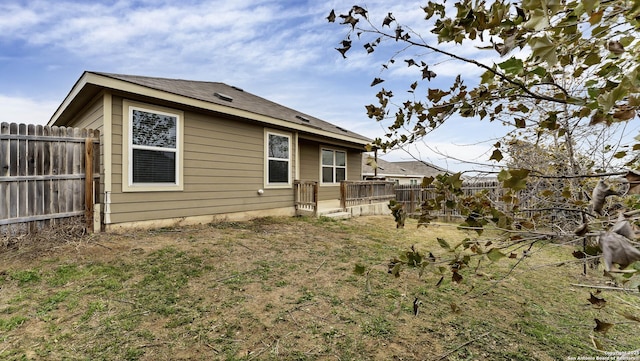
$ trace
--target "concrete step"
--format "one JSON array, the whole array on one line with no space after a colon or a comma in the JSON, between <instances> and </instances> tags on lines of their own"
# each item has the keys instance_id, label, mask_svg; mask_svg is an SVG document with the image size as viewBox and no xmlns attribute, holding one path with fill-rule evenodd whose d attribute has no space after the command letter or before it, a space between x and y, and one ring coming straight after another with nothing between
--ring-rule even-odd
<instances>
[{"instance_id":1,"label":"concrete step","mask_svg":"<svg viewBox=\"0 0 640 361\"><path fill-rule=\"evenodd\" d=\"M351 213L349 212L345 212L340 209L340 210L330 212L324 211L317 216L321 217L325 217L335 219L347 219L351 218Z\"/></svg>"}]
</instances>

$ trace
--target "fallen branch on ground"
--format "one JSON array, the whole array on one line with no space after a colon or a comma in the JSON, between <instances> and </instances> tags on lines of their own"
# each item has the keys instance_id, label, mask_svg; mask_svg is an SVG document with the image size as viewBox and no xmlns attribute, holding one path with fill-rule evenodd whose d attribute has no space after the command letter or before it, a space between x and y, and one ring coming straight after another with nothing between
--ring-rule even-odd
<instances>
[{"instance_id":1,"label":"fallen branch on ground","mask_svg":"<svg viewBox=\"0 0 640 361\"><path fill-rule=\"evenodd\" d=\"M640 291L640 290L624 288L620 287L604 286L593 285L577 284L573 284L572 282L571 286L587 288L601 289L608 290L623 291L628 292L639 293Z\"/></svg>"}]
</instances>

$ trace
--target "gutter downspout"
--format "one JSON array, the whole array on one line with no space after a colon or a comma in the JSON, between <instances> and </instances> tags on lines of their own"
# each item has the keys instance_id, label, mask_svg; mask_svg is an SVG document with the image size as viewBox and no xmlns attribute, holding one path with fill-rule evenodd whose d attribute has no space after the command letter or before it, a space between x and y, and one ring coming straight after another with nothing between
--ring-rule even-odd
<instances>
[{"instance_id":1,"label":"gutter downspout","mask_svg":"<svg viewBox=\"0 0 640 361\"><path fill-rule=\"evenodd\" d=\"M112 136L113 114L112 109L113 103L112 94L109 92L105 92L103 98L103 124L104 128L103 135L103 154L104 188L103 223L105 226L111 223L111 209L112 177Z\"/></svg>"}]
</instances>

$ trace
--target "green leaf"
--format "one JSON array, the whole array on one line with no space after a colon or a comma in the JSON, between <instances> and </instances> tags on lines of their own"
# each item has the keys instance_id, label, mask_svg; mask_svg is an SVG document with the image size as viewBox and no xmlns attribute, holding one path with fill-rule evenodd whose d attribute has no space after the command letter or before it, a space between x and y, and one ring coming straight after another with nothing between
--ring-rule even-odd
<instances>
[{"instance_id":1,"label":"green leaf","mask_svg":"<svg viewBox=\"0 0 640 361\"><path fill-rule=\"evenodd\" d=\"M522 190L526 188L526 180L530 171L522 169L518 170L508 170L508 176L503 178L502 182L504 187L514 189L512 190L516 191ZM502 173L502 170L500 175L499 173L499 180Z\"/></svg>"},{"instance_id":2,"label":"green leaf","mask_svg":"<svg viewBox=\"0 0 640 361\"><path fill-rule=\"evenodd\" d=\"M391 274L396 278L400 277L400 275L401 267L402 263L396 263L390 271Z\"/></svg>"},{"instance_id":3,"label":"green leaf","mask_svg":"<svg viewBox=\"0 0 640 361\"><path fill-rule=\"evenodd\" d=\"M505 169L503 169L498 173L497 177L498 181L503 182L510 176L509 173L509 171Z\"/></svg>"},{"instance_id":4,"label":"green leaf","mask_svg":"<svg viewBox=\"0 0 640 361\"><path fill-rule=\"evenodd\" d=\"M496 149L495 149L492 154L489 160L494 160L498 162L500 162L503 158L502 152L500 150Z\"/></svg>"},{"instance_id":5,"label":"green leaf","mask_svg":"<svg viewBox=\"0 0 640 361\"><path fill-rule=\"evenodd\" d=\"M489 259L493 262L495 262L505 257L505 254L504 254L497 249L495 248L491 248L486 254Z\"/></svg>"},{"instance_id":6,"label":"green leaf","mask_svg":"<svg viewBox=\"0 0 640 361\"><path fill-rule=\"evenodd\" d=\"M512 74L519 75L523 73L523 61L514 57L512 57L506 61L499 64L497 65L501 68L507 73Z\"/></svg>"},{"instance_id":7,"label":"green leaf","mask_svg":"<svg viewBox=\"0 0 640 361\"><path fill-rule=\"evenodd\" d=\"M623 37L619 40L620 42L625 48L630 46L632 43L636 38L633 36L625 36L627 37Z\"/></svg>"},{"instance_id":8,"label":"green leaf","mask_svg":"<svg viewBox=\"0 0 640 361\"><path fill-rule=\"evenodd\" d=\"M422 183L422 187L427 187L433 183L435 179L433 176L429 176L431 177L423 177Z\"/></svg>"},{"instance_id":9,"label":"green leaf","mask_svg":"<svg viewBox=\"0 0 640 361\"><path fill-rule=\"evenodd\" d=\"M530 73L532 73L539 76L541 78L547 75L547 70L543 67L539 66L530 71Z\"/></svg>"},{"instance_id":10,"label":"green leaf","mask_svg":"<svg viewBox=\"0 0 640 361\"><path fill-rule=\"evenodd\" d=\"M550 26L548 19L548 17L542 9L538 8L530 12L530 18L523 26L527 29L535 31L540 31Z\"/></svg>"},{"instance_id":11,"label":"green leaf","mask_svg":"<svg viewBox=\"0 0 640 361\"><path fill-rule=\"evenodd\" d=\"M441 238L437 238L437 241L441 247L447 249L447 250L451 250L451 248L447 241Z\"/></svg>"},{"instance_id":12,"label":"green leaf","mask_svg":"<svg viewBox=\"0 0 640 361\"><path fill-rule=\"evenodd\" d=\"M583 63L588 66L590 66L598 64L601 62L601 59L600 55L594 52L595 53L589 53L584 59Z\"/></svg>"},{"instance_id":13,"label":"green leaf","mask_svg":"<svg viewBox=\"0 0 640 361\"><path fill-rule=\"evenodd\" d=\"M545 36L532 38L530 39L529 44L532 50L532 57L537 60L545 61L550 67L555 65L558 61L556 50L556 45L546 34Z\"/></svg>"},{"instance_id":14,"label":"green leaf","mask_svg":"<svg viewBox=\"0 0 640 361\"><path fill-rule=\"evenodd\" d=\"M442 89L429 89L428 92L428 99L433 102L436 103L440 101L443 97L449 94L450 94L450 92L446 92L441 90Z\"/></svg>"},{"instance_id":15,"label":"green leaf","mask_svg":"<svg viewBox=\"0 0 640 361\"><path fill-rule=\"evenodd\" d=\"M580 118L584 118L588 117L591 113L591 109L587 108L589 107L585 107L581 109L579 115Z\"/></svg>"},{"instance_id":16,"label":"green leaf","mask_svg":"<svg viewBox=\"0 0 640 361\"><path fill-rule=\"evenodd\" d=\"M493 83L495 74L491 71L487 71L481 75L481 84L485 84L489 85L489 84Z\"/></svg>"},{"instance_id":17,"label":"green leaf","mask_svg":"<svg viewBox=\"0 0 640 361\"><path fill-rule=\"evenodd\" d=\"M354 273L358 275L363 275L365 273L366 269L365 265L357 264L355 266Z\"/></svg>"},{"instance_id":18,"label":"green leaf","mask_svg":"<svg viewBox=\"0 0 640 361\"><path fill-rule=\"evenodd\" d=\"M586 13L591 13L595 7L598 0L582 0L583 5Z\"/></svg>"},{"instance_id":19,"label":"green leaf","mask_svg":"<svg viewBox=\"0 0 640 361\"><path fill-rule=\"evenodd\" d=\"M445 177L442 181L444 184L448 186L451 191L455 192L461 189L461 188L463 184L462 174L463 173L459 172Z\"/></svg>"},{"instance_id":20,"label":"green leaf","mask_svg":"<svg viewBox=\"0 0 640 361\"><path fill-rule=\"evenodd\" d=\"M598 319L594 319L596 323L596 328L595 326L594 331L598 332L605 333L611 328L615 325L614 324L606 322L601 321Z\"/></svg>"},{"instance_id":21,"label":"green leaf","mask_svg":"<svg viewBox=\"0 0 640 361\"><path fill-rule=\"evenodd\" d=\"M599 103L603 108L604 111L607 112L614 107L615 103L620 100L626 95L627 95L631 86L627 78L623 78L623 80L614 88L610 91L600 94L597 99Z\"/></svg>"}]
</instances>

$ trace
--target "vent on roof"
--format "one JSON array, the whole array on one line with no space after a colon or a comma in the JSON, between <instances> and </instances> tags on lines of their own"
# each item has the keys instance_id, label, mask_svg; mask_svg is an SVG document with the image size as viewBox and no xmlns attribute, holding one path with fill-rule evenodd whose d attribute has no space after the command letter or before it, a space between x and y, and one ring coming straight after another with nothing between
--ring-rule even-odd
<instances>
[{"instance_id":1,"label":"vent on roof","mask_svg":"<svg viewBox=\"0 0 640 361\"><path fill-rule=\"evenodd\" d=\"M309 123L310 121L309 119L305 117L300 115L296 115L296 118L304 122Z\"/></svg>"},{"instance_id":2,"label":"vent on roof","mask_svg":"<svg viewBox=\"0 0 640 361\"><path fill-rule=\"evenodd\" d=\"M232 102L233 100L233 98L232 97L222 93L215 92L214 95L215 96L220 99L225 101Z\"/></svg>"},{"instance_id":3,"label":"vent on roof","mask_svg":"<svg viewBox=\"0 0 640 361\"><path fill-rule=\"evenodd\" d=\"M232 86L232 88L238 91L242 92L245 91L241 88L236 86Z\"/></svg>"},{"instance_id":4,"label":"vent on roof","mask_svg":"<svg viewBox=\"0 0 640 361\"><path fill-rule=\"evenodd\" d=\"M349 132L347 130L338 126L336 126L336 128L344 132Z\"/></svg>"}]
</instances>

